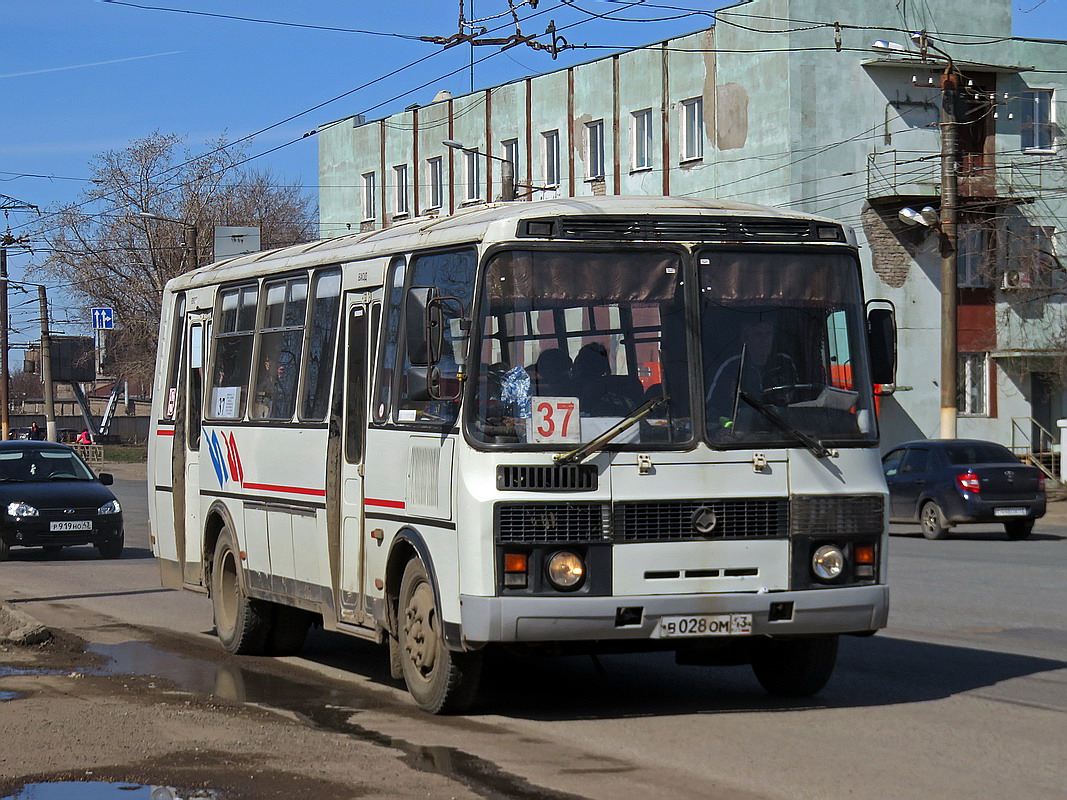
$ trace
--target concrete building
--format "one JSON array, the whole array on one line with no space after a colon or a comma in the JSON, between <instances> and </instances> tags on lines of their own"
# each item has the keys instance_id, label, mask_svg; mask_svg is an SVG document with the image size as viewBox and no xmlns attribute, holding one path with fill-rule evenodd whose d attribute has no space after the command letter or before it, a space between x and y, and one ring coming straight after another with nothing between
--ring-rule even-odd
<instances>
[{"instance_id":1,"label":"concrete building","mask_svg":"<svg viewBox=\"0 0 1067 800\"><path fill-rule=\"evenodd\" d=\"M1067 118L1067 47L1064 42L1011 38L1011 0L903 4L887 0L847 4L821 0L750 0L717 13L713 28L456 97L443 90L431 103L369 122L355 116L320 127L320 218L323 237L382 227L414 215L443 214L501 197L501 162L443 146L446 138L514 163L520 199L608 194L674 194L748 201L830 216L854 225L861 242L866 296L892 300L898 311L900 362L897 391L880 403L884 444L939 434L940 234L926 226L907 226L897 218L902 207L938 209L940 196L940 80L949 54L961 79L958 119L960 220L958 280L959 434L1047 450L1042 429L1056 433L1055 420L1067 414L1064 298L1055 292L1067 283L1058 253L1066 252L1067 176L1061 120ZM926 57L908 32L929 31Z\"/></svg>"}]
</instances>

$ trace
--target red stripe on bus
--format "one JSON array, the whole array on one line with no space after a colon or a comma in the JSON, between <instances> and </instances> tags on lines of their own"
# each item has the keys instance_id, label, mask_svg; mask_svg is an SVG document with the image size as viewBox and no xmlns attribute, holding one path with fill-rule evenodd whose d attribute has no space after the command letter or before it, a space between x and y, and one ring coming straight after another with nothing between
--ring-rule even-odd
<instances>
[{"instance_id":1,"label":"red stripe on bus","mask_svg":"<svg viewBox=\"0 0 1067 800\"><path fill-rule=\"evenodd\" d=\"M387 500L381 499L365 498L364 503L367 506L371 506L401 509L405 509L405 502L401 501Z\"/></svg>"},{"instance_id":2,"label":"red stripe on bus","mask_svg":"<svg viewBox=\"0 0 1067 800\"><path fill-rule=\"evenodd\" d=\"M325 497L326 493L325 489L283 486L278 485L251 483L243 483L242 488L247 489L316 496Z\"/></svg>"},{"instance_id":3,"label":"red stripe on bus","mask_svg":"<svg viewBox=\"0 0 1067 800\"><path fill-rule=\"evenodd\" d=\"M173 429L157 429L157 435L164 436L174 436L175 434Z\"/></svg>"}]
</instances>

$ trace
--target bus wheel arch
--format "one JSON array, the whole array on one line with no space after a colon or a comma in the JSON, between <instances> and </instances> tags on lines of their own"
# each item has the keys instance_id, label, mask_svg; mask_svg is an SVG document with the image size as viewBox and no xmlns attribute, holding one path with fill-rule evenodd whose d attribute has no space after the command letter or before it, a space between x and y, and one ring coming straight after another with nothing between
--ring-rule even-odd
<instances>
[{"instance_id":1,"label":"bus wheel arch","mask_svg":"<svg viewBox=\"0 0 1067 800\"><path fill-rule=\"evenodd\" d=\"M215 550L221 533L224 529L228 529L231 533L236 530L227 508L219 501L215 501L207 511L204 527L201 558L203 565L204 582L210 596L212 586L211 573L213 566Z\"/></svg>"}]
</instances>

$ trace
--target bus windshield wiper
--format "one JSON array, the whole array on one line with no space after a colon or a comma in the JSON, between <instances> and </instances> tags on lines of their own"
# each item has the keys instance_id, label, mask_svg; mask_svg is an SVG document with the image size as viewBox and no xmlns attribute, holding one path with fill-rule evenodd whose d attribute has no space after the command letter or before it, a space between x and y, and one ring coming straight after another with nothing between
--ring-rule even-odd
<instances>
[{"instance_id":1,"label":"bus windshield wiper","mask_svg":"<svg viewBox=\"0 0 1067 800\"><path fill-rule=\"evenodd\" d=\"M819 458L825 458L830 457L831 453L822 443L791 425L776 412L765 404L751 396L748 392L740 390L737 395L747 403L758 411L779 428L790 435L799 442L814 455Z\"/></svg>"},{"instance_id":2,"label":"bus windshield wiper","mask_svg":"<svg viewBox=\"0 0 1067 800\"><path fill-rule=\"evenodd\" d=\"M569 452L554 456L554 462L558 465L563 465L571 463L579 463L589 455L601 449L620 434L641 420L657 407L669 401L669 395L664 394L653 398L632 411L618 422L590 441Z\"/></svg>"}]
</instances>

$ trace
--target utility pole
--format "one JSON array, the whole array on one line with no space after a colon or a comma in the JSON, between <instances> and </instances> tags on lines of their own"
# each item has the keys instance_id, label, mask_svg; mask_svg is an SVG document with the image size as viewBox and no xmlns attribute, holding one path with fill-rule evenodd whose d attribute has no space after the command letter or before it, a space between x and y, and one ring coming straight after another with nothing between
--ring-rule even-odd
<instances>
[{"instance_id":1,"label":"utility pole","mask_svg":"<svg viewBox=\"0 0 1067 800\"><path fill-rule=\"evenodd\" d=\"M958 92L956 77L951 59L942 77L941 136L940 269L941 291L941 405L940 439L952 439L957 437L958 380L957 313L957 228L958 206L957 139L956 107Z\"/></svg>"},{"instance_id":2,"label":"utility pole","mask_svg":"<svg viewBox=\"0 0 1067 800\"><path fill-rule=\"evenodd\" d=\"M924 30L912 37L918 43L924 60L929 48L947 60L941 83L940 135L941 187L939 229L941 262L940 266L941 312L940 371L941 393L940 439L952 439L957 437L958 379L957 310L958 296L957 273L958 165L957 106L959 86L953 59L949 54L932 43Z\"/></svg>"},{"instance_id":3,"label":"utility pole","mask_svg":"<svg viewBox=\"0 0 1067 800\"><path fill-rule=\"evenodd\" d=\"M55 414L54 389L52 381L51 358L51 347L48 308L47 302L46 289L45 285L38 285L41 319L41 371L44 389L45 412L46 422L46 438L50 441L57 441L57 436Z\"/></svg>"},{"instance_id":4,"label":"utility pole","mask_svg":"<svg viewBox=\"0 0 1067 800\"><path fill-rule=\"evenodd\" d=\"M0 440L8 440L10 428L9 405L9 370L8 357L9 351L8 296L7 248L5 244L0 244Z\"/></svg>"}]
</instances>

